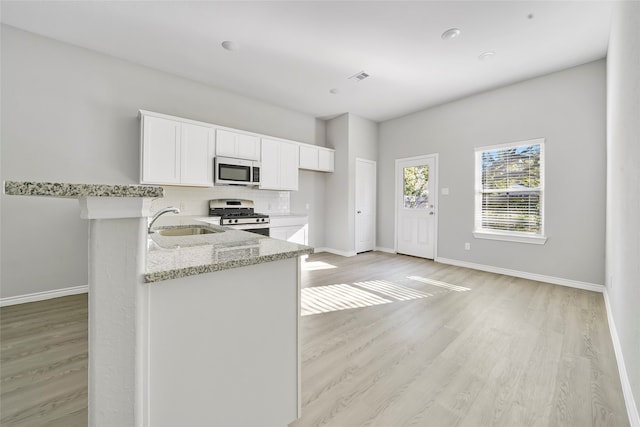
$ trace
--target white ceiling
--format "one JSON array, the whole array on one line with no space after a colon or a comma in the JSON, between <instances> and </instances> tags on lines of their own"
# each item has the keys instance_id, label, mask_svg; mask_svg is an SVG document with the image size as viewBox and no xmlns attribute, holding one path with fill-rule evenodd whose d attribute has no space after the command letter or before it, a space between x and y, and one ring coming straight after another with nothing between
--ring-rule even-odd
<instances>
[{"instance_id":1,"label":"white ceiling","mask_svg":"<svg viewBox=\"0 0 640 427\"><path fill-rule=\"evenodd\" d=\"M1 1L1 19L3 23L281 106L325 118L348 112L376 121L382 121L485 90L605 57L608 43L611 3L607 1L387 1L254 1ZM460 37L444 41L440 35L452 26L461 29ZM240 47L234 51L224 50L220 45L223 40L233 40ZM358 83L347 78L361 71L371 75ZM486 50L497 53L490 60L480 61L477 57Z\"/></svg>"}]
</instances>

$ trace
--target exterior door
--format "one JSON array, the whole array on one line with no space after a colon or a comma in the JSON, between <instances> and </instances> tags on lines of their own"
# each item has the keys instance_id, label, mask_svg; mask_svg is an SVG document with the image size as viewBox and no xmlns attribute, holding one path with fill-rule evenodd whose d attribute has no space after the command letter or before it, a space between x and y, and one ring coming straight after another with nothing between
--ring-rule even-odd
<instances>
[{"instance_id":1,"label":"exterior door","mask_svg":"<svg viewBox=\"0 0 640 427\"><path fill-rule=\"evenodd\" d=\"M396 186L397 190L396 211L396 249L398 253L431 259L435 258L436 238L437 195L436 176L437 155L432 155L396 160Z\"/></svg>"},{"instance_id":2,"label":"exterior door","mask_svg":"<svg viewBox=\"0 0 640 427\"><path fill-rule=\"evenodd\" d=\"M359 253L373 250L375 246L376 208L376 162L363 159L356 159L355 204L355 245L356 253Z\"/></svg>"}]
</instances>

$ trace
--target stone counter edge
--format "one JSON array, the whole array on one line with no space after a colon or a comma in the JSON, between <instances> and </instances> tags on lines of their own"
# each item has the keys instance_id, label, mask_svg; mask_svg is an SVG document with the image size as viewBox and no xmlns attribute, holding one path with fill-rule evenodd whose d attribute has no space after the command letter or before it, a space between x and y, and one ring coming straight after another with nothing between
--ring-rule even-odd
<instances>
[{"instance_id":1,"label":"stone counter edge","mask_svg":"<svg viewBox=\"0 0 640 427\"><path fill-rule=\"evenodd\" d=\"M9 195L36 196L66 198L72 198L77 199L89 197L125 197L156 198L164 196L164 189L159 186L131 185L78 184L49 182L9 181L4 181L4 194Z\"/></svg>"},{"instance_id":2,"label":"stone counter edge","mask_svg":"<svg viewBox=\"0 0 640 427\"><path fill-rule=\"evenodd\" d=\"M219 263L203 265L150 273L146 273L144 276L145 283L151 283L180 278L190 276L225 270L240 267L265 263L292 258L313 253L315 249L308 247L293 251L289 251L275 254L262 256L254 258L241 258Z\"/></svg>"}]
</instances>

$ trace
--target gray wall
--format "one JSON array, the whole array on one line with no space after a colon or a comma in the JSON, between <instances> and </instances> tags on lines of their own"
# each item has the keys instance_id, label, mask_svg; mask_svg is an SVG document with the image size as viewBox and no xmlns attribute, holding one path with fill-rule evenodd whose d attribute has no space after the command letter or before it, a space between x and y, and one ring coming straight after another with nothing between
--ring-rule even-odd
<instances>
[{"instance_id":1,"label":"gray wall","mask_svg":"<svg viewBox=\"0 0 640 427\"><path fill-rule=\"evenodd\" d=\"M326 247L345 252L350 251L349 227L347 219L349 206L349 134L349 114L344 114L326 122L326 133L327 147L335 148L335 171L326 180L325 207L325 243Z\"/></svg>"},{"instance_id":2,"label":"gray wall","mask_svg":"<svg viewBox=\"0 0 640 427\"><path fill-rule=\"evenodd\" d=\"M439 153L439 186L449 188L451 195L439 197L438 257L595 284L604 284L605 199L605 61L601 60L480 94L383 123L379 125L378 204L378 247L394 248L394 159L435 153ZM538 245L474 239L474 147L531 139L546 137L546 194L545 207L547 243ZM464 242L471 242L471 251L464 251Z\"/></svg>"},{"instance_id":3,"label":"gray wall","mask_svg":"<svg viewBox=\"0 0 640 427\"><path fill-rule=\"evenodd\" d=\"M351 114L347 113L328 121L326 127L327 145L336 149L336 155L335 172L326 178L325 197L325 240L327 248L346 255L355 255L355 158L361 158L377 161L377 148L378 144L377 123Z\"/></svg>"},{"instance_id":4,"label":"gray wall","mask_svg":"<svg viewBox=\"0 0 640 427\"><path fill-rule=\"evenodd\" d=\"M306 114L284 109L90 51L45 38L3 25L1 42L2 180L29 180L119 184L138 183L139 165L139 128L138 109L145 109L324 146L324 122ZM0 294L2 298L76 286L87 285L87 223L79 219L78 201L6 196L2 195L2 285ZM322 178L305 176L301 180L300 194L314 193ZM322 218L321 202L311 200L310 219ZM317 228L312 223L313 239L318 239ZM294 196L291 203L297 207L300 199Z\"/></svg>"},{"instance_id":5,"label":"gray wall","mask_svg":"<svg viewBox=\"0 0 640 427\"><path fill-rule=\"evenodd\" d=\"M607 294L631 389L635 399L636 416L640 409L640 312L638 308L640 297L640 121L640 2L624 2L617 5L613 17L607 64L607 224L606 264Z\"/></svg>"}]
</instances>

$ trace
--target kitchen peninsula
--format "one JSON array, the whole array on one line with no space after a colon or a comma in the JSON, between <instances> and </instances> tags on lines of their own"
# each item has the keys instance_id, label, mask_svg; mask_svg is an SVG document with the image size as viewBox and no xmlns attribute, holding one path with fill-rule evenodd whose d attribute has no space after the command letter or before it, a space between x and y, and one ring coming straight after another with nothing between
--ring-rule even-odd
<instances>
[{"instance_id":1,"label":"kitchen peninsula","mask_svg":"<svg viewBox=\"0 0 640 427\"><path fill-rule=\"evenodd\" d=\"M237 426L285 426L299 416L300 359L299 340L300 256L314 252L309 247L240 231L208 226L208 234L185 236L170 232L149 236L147 230L148 208L152 199L163 196L163 188L154 186L73 184L6 181L3 186L6 195L76 198L80 201L81 217L89 221L89 425L173 426L178 425Z\"/></svg>"}]
</instances>

